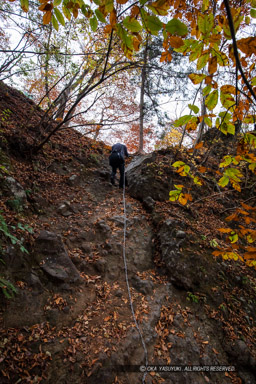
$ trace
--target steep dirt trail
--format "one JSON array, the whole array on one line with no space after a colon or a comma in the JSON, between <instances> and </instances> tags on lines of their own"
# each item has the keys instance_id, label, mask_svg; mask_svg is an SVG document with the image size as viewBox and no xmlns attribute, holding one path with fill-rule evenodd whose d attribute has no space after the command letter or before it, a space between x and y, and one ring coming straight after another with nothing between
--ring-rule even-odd
<instances>
[{"instance_id":1,"label":"steep dirt trail","mask_svg":"<svg viewBox=\"0 0 256 384\"><path fill-rule=\"evenodd\" d=\"M119 372L116 366L139 365L145 362L144 351L131 314L123 264L123 233L124 219L122 191L110 184L106 178L109 171L106 161L96 172L80 177L78 183L63 190L62 199L46 209L45 215L38 216L38 227L60 235L68 251L69 256L81 275L82 280L77 286L67 283L45 282L42 274L38 276L42 282L37 291L25 285L22 289L23 297L13 301L9 304L4 316L5 325L8 325L7 333L13 332L13 341L23 354L30 353L30 360L20 359L20 373L16 370L12 377L16 382L20 379L25 381L27 371L33 383L62 384L97 384L101 382L125 384L142 382L142 372ZM188 304L186 291L178 290L169 282L164 270L157 268L153 262L157 249L155 232L150 214L146 212L140 202L130 197L127 191L126 195L127 227L126 252L129 279L136 317L143 335L147 347L149 364L198 365L230 365L220 342L216 337L217 324L208 318L200 305ZM171 372L153 373L146 376L146 384L166 383L171 384L231 383L235 376L212 372ZM3 379L3 384L10 384L7 376Z\"/></svg>"},{"instance_id":2,"label":"steep dirt trail","mask_svg":"<svg viewBox=\"0 0 256 384\"><path fill-rule=\"evenodd\" d=\"M54 225L56 230L64 236L69 232L66 242L71 258L83 275L86 285L73 308L73 315L79 313L79 327L76 321L70 329L78 337L81 333L86 345L77 343L76 347L68 358L75 361L76 370L69 374L69 380L80 383L77 375L84 374L83 383L96 383L103 380L107 383L112 383L115 379L124 384L142 382L142 376L139 372L122 374L115 370L115 365L133 365L144 364L145 358L140 338L133 321L130 310L122 256L123 236L123 202L122 191L112 186L106 181L96 178L89 179L83 187L84 192L81 197L81 190L74 196L73 201L79 200L80 215L74 214L65 219L65 226L63 219ZM136 316L145 340L150 364L229 364L223 355L216 356L207 345L214 345L218 351L222 347L210 340L215 331L205 315L201 313L193 313L187 305L186 296L172 286L163 275L159 275L153 263L154 251L154 232L150 217L143 208L141 203L129 197L128 192L126 196L127 214L127 230L126 253L129 278ZM146 383L206 383L208 378L204 373L167 373L153 376L147 375ZM215 383L230 383L230 379L214 373L210 375ZM59 371L59 367L50 377L49 383ZM85 358L85 362L78 364L79 360Z\"/></svg>"}]
</instances>

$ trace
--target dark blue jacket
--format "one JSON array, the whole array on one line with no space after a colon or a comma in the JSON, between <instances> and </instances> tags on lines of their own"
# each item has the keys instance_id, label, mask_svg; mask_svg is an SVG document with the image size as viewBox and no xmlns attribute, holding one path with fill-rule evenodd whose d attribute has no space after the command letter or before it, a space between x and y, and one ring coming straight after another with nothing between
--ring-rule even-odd
<instances>
[{"instance_id":1,"label":"dark blue jacket","mask_svg":"<svg viewBox=\"0 0 256 384\"><path fill-rule=\"evenodd\" d=\"M121 155L124 161L126 159L124 158L129 156L128 153L127 148L124 144L118 143L112 146L112 152L110 153L121 153Z\"/></svg>"}]
</instances>

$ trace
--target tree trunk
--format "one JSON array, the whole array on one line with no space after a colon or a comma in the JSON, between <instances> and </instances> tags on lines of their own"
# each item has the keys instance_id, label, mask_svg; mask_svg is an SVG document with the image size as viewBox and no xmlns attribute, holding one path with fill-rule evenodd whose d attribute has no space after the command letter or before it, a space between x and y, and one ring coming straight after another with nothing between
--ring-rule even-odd
<instances>
[{"instance_id":1,"label":"tree trunk","mask_svg":"<svg viewBox=\"0 0 256 384\"><path fill-rule=\"evenodd\" d=\"M203 118L199 126L199 128L196 139L194 143L194 151L197 144L201 141L205 125L204 118ZM206 97L205 96L202 98L201 107L201 116L204 116L206 114L206 110L205 101Z\"/></svg>"},{"instance_id":2,"label":"tree trunk","mask_svg":"<svg viewBox=\"0 0 256 384\"><path fill-rule=\"evenodd\" d=\"M146 70L147 64L148 44L148 38L147 36L143 57L143 64L141 74L141 79L140 98L140 115L139 122L140 120L139 131L139 153L143 153L144 151L144 100L145 90Z\"/></svg>"},{"instance_id":3,"label":"tree trunk","mask_svg":"<svg viewBox=\"0 0 256 384\"><path fill-rule=\"evenodd\" d=\"M49 109L51 105L49 91L49 68L50 52L49 54L50 49L50 45L52 30L52 24L50 24L49 29L48 39L46 47L46 51L45 66L45 76L44 74L45 80L45 94L47 95L48 103L48 107Z\"/></svg>"}]
</instances>

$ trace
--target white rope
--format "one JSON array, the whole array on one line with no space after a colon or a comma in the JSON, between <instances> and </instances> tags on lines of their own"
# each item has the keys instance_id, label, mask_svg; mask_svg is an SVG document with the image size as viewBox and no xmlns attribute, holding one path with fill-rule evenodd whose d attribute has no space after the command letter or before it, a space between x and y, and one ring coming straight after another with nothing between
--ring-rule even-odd
<instances>
[{"instance_id":1,"label":"white rope","mask_svg":"<svg viewBox=\"0 0 256 384\"><path fill-rule=\"evenodd\" d=\"M148 364L148 354L145 342L141 331L138 324L135 314L131 294L128 276L128 272L126 256L126 240L127 220L126 209L125 188L125 170L124 168L124 172L123 193L123 197L124 217L124 227L123 248L123 256L125 275L126 282L128 293L130 305L131 310L134 322L139 334L144 351L145 361L145 365L147 368ZM143 375L142 382L144 384L145 384L145 379L147 375L147 374L146 370Z\"/></svg>"}]
</instances>

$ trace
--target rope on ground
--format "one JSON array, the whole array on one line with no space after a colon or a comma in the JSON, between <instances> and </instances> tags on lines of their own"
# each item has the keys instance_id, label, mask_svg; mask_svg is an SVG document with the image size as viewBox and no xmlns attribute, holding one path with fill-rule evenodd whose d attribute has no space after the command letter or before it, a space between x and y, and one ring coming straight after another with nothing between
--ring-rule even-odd
<instances>
[{"instance_id":1,"label":"rope on ground","mask_svg":"<svg viewBox=\"0 0 256 384\"><path fill-rule=\"evenodd\" d=\"M134 322L140 337L142 345L144 350L145 361L145 365L147 368L148 364L148 354L145 342L141 331L136 318L133 305L130 288L128 276L128 272L126 256L126 240L127 220L126 207L125 186L125 169L124 171L123 193L123 198L124 220L124 227L123 248L123 260L124 264L125 276L128 293L130 305L131 310ZM145 384L145 379L147 375L147 371L145 371L143 375L142 382L144 384Z\"/></svg>"}]
</instances>

